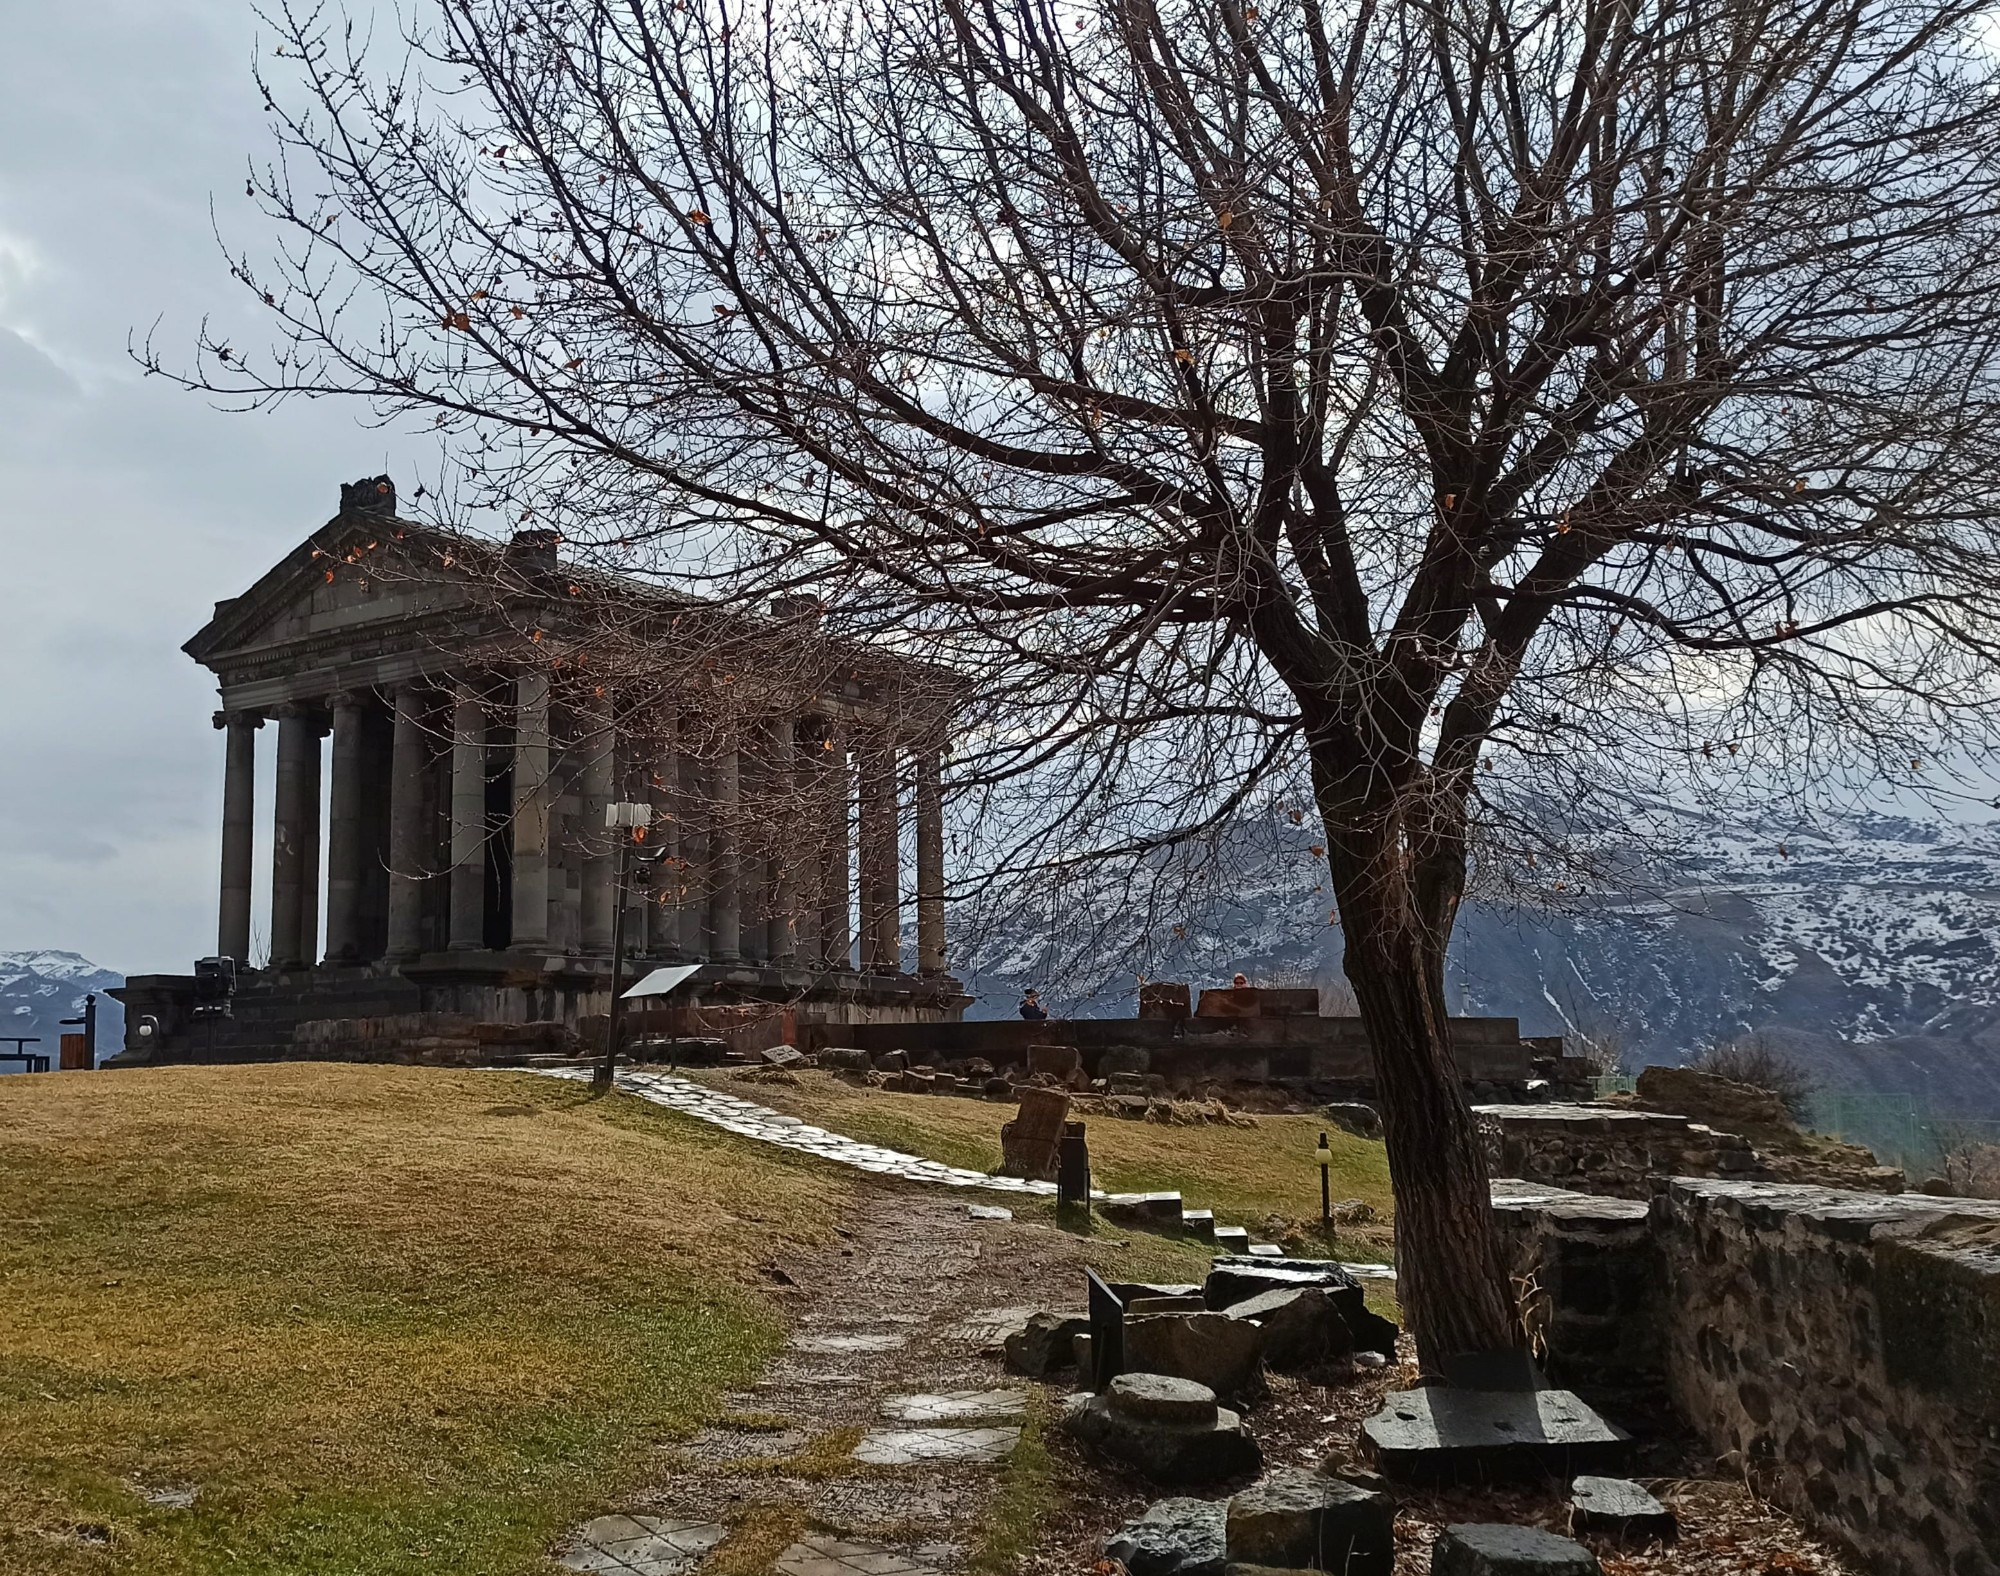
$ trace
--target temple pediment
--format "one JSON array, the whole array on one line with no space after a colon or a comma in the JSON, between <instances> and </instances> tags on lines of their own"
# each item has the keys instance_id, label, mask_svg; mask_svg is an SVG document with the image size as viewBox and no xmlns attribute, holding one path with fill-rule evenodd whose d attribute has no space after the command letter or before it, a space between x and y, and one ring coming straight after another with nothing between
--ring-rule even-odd
<instances>
[{"instance_id":1,"label":"temple pediment","mask_svg":"<svg viewBox=\"0 0 2000 1576\"><path fill-rule=\"evenodd\" d=\"M365 637L370 625L401 626L466 605L470 598L466 579L446 563L450 555L410 548L417 529L393 521L335 522L297 547L240 596L217 604L215 615L183 648L192 658L221 673L233 657L329 638Z\"/></svg>"}]
</instances>

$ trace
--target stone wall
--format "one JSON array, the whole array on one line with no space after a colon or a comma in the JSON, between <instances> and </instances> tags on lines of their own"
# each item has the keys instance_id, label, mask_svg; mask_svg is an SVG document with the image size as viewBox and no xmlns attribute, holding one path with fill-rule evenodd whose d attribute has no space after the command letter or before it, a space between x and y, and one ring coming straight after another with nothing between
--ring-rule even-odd
<instances>
[{"instance_id":1,"label":"stone wall","mask_svg":"<svg viewBox=\"0 0 2000 1576\"><path fill-rule=\"evenodd\" d=\"M1552 1372L1612 1392L1659 1386L1713 1449L1763 1492L1845 1548L1863 1568L1884 1576L1965 1576L2000 1571L2000 1204L1828 1190L1806 1186L1679 1177L1653 1200L1640 1230L1631 1203L1515 1184L1495 1185L1502 1236L1516 1270L1537 1290L1536 1315Z\"/></svg>"},{"instance_id":2,"label":"stone wall","mask_svg":"<svg viewBox=\"0 0 2000 1576\"><path fill-rule=\"evenodd\" d=\"M1621 1107L1553 1104L1545 1105L1484 1105L1473 1108L1490 1175L1551 1184L1583 1192L1633 1199L1649 1198L1656 1178L1679 1175L1755 1178L1764 1174L1761 1158L1743 1138L1695 1123L1684 1116Z\"/></svg>"}]
</instances>

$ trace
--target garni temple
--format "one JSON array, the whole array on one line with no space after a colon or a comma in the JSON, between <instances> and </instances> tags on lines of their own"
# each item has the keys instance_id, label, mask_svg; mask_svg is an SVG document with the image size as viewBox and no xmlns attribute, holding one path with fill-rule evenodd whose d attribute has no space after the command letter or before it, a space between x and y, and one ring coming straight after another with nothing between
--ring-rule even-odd
<instances>
[{"instance_id":1,"label":"garni temple","mask_svg":"<svg viewBox=\"0 0 2000 1576\"><path fill-rule=\"evenodd\" d=\"M216 955L236 964L228 1011L200 1010L220 969L129 980L127 1049L149 1060L279 1055L302 1022L452 1013L495 1022L574 1024L609 1007L614 936L623 939L626 981L661 963L691 964L686 1001L782 1006L810 1020L925 1022L959 1017L967 999L945 963L942 755L954 681L937 667L825 637L817 603L801 598L746 611L679 594L658 583L566 562L555 532L528 529L503 544L399 519L392 482L380 477L343 487L339 514L214 615L183 649L217 677L224 769ZM607 808L644 805L651 822L622 856ZM276 728L275 781L259 784L257 735ZM252 905L258 857L269 859L268 911ZM904 915L914 908L914 957L905 954Z\"/></svg>"}]
</instances>

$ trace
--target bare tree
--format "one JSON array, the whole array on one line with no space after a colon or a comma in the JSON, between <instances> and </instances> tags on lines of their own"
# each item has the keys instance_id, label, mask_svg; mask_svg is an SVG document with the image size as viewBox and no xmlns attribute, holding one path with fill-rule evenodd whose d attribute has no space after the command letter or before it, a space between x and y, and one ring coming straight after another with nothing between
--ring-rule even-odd
<instances>
[{"instance_id":1,"label":"bare tree","mask_svg":"<svg viewBox=\"0 0 2000 1576\"><path fill-rule=\"evenodd\" d=\"M1513 863L1530 825L1492 785L1529 783L1559 814L1612 776L1681 782L1722 771L1909 773L1982 729L1995 689L2000 110L1974 0L912 0L746 6L721 0L450 0L414 24L396 59L316 12L275 14L284 81L265 74L281 156L252 175L285 244L233 267L278 325L273 356L207 340L186 380L244 403L337 391L437 425L464 465L462 499L559 526L579 552L738 599L809 587L844 633L877 633L965 674L955 778L981 809L991 867L1021 869L1173 844L1275 796L1316 814L1349 977L1374 1046L1399 1212L1401 1291L1424 1362L1520 1338L1446 1031L1442 960L1471 861L1560 889L1554 868Z\"/></svg>"}]
</instances>

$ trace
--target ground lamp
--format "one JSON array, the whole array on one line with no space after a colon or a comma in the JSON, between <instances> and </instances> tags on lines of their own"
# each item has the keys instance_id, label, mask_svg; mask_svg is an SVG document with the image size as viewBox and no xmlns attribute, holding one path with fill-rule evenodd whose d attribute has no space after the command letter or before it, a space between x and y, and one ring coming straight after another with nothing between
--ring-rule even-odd
<instances>
[{"instance_id":1,"label":"ground lamp","mask_svg":"<svg viewBox=\"0 0 2000 1576\"><path fill-rule=\"evenodd\" d=\"M646 803L616 802L606 805L605 828L616 837L618 850L614 889L611 993L603 1058L594 1079L595 1088L606 1091L612 1086L619 1040L619 1026L622 1004L622 969L624 960L626 901L632 850L644 842L652 817L652 807Z\"/></svg>"},{"instance_id":2,"label":"ground lamp","mask_svg":"<svg viewBox=\"0 0 2000 1576\"><path fill-rule=\"evenodd\" d=\"M1318 1138L1316 1154L1321 1186L1322 1202L1322 1227L1331 1227L1330 1182L1330 1167L1332 1158L1327 1132L1321 1131Z\"/></svg>"}]
</instances>

